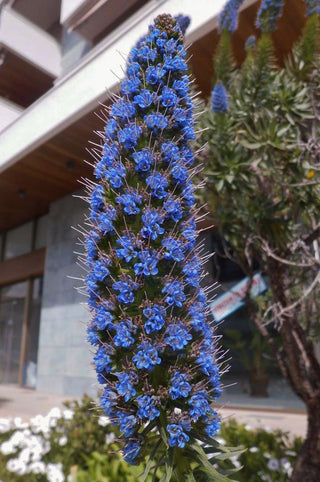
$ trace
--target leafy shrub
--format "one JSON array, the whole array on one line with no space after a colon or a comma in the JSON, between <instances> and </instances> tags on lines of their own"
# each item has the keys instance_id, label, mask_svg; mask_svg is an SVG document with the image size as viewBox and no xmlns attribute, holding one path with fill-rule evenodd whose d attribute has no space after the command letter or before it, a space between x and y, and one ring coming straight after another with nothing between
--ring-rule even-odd
<instances>
[{"instance_id":1,"label":"leafy shrub","mask_svg":"<svg viewBox=\"0 0 320 482\"><path fill-rule=\"evenodd\" d=\"M22 423L21 419L16 418L12 421L0 418L0 479L4 482L115 482L137 482L142 480L142 474L146 467L146 462L136 466L132 466L123 461L119 448L118 437L115 427L110 425L90 397L84 396L81 401L73 401L66 403L66 409L53 408L45 417L39 415L31 419L29 423ZM231 479L246 482L261 480L282 482L288 479L295 461L296 454L302 442L299 438L291 439L288 434L279 430L272 432L265 429L253 430L232 420L222 424L220 436L217 440L223 445L249 447L249 449L241 453L236 453L230 460L218 461L220 472L244 466L240 472L232 475ZM155 482L159 481L163 475L163 468L158 468ZM145 480L151 482L151 476Z\"/></svg>"}]
</instances>

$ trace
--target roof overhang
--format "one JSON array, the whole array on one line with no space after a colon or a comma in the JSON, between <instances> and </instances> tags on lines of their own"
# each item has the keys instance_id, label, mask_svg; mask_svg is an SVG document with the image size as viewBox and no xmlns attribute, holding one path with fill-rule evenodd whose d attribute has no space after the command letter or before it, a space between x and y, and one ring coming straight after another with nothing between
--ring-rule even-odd
<instances>
[{"instance_id":1,"label":"roof overhang","mask_svg":"<svg viewBox=\"0 0 320 482\"><path fill-rule=\"evenodd\" d=\"M95 139L92 131L103 127L101 122L92 112L97 109L99 101L105 101L108 91L115 91L123 74L124 59L133 45L146 31L149 24L156 15L165 11L174 15L181 13L181 0L155 1L150 2L96 47L73 69L63 78L57 81L55 87L24 112L16 121L0 134L0 148L2 152L0 163L0 230L12 227L46 211L50 203L75 190L81 186L76 179L92 176L92 168L82 161L86 156L87 139ZM192 69L201 90L207 95L211 89L213 53L218 41L217 16L225 1L199 0L184 0L184 14L189 14L192 20L187 38L187 43L193 42L190 48ZM298 36L304 23L304 8L301 0L290 0L290 7L286 6L284 15L275 34L276 49L280 57L286 54ZM252 0L244 2L237 32L233 36L233 44L236 60L240 63L244 56L243 46L247 37L255 32L255 19L259 2ZM22 198L18 196L21 191L26 195Z\"/></svg>"},{"instance_id":2,"label":"roof overhang","mask_svg":"<svg viewBox=\"0 0 320 482\"><path fill-rule=\"evenodd\" d=\"M0 46L20 57L41 71L53 77L58 77L61 72L61 58L60 45L54 38L19 14L8 7L2 7L0 18Z\"/></svg>"}]
</instances>

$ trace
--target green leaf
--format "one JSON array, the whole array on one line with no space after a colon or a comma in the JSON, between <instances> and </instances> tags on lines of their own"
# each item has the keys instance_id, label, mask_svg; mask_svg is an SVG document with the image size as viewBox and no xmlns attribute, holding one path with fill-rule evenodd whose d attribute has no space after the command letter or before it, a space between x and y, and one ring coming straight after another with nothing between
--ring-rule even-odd
<instances>
[{"instance_id":1,"label":"green leaf","mask_svg":"<svg viewBox=\"0 0 320 482\"><path fill-rule=\"evenodd\" d=\"M230 479L217 471L209 461L204 451L200 445L195 441L192 445L191 443L192 450L195 454L195 459L199 462L201 470L210 478L207 480L211 480L215 482L230 482Z\"/></svg>"},{"instance_id":2,"label":"green leaf","mask_svg":"<svg viewBox=\"0 0 320 482\"><path fill-rule=\"evenodd\" d=\"M152 465L153 462L155 458L155 456L162 442L162 439L159 439L159 440L153 449L149 457L144 473L143 473L141 478L141 482L145 482L150 472Z\"/></svg>"}]
</instances>

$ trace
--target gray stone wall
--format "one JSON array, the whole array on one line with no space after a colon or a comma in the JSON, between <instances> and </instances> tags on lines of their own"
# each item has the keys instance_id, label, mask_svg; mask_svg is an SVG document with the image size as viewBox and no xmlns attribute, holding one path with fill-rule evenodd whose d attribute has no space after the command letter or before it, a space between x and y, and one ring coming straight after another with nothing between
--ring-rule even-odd
<instances>
[{"instance_id":1,"label":"gray stone wall","mask_svg":"<svg viewBox=\"0 0 320 482\"><path fill-rule=\"evenodd\" d=\"M92 364L92 354L86 340L86 323L89 317L88 311L84 305L86 298L75 290L74 286L80 286L81 282L70 278L67 276L80 277L85 273L76 265L77 257L73 251L82 251L81 247L76 244L79 234L70 227L83 223L83 216L86 206L84 202L70 195L54 203L50 207L47 237L47 249L44 279L44 286L41 315L38 360L37 391L70 396L81 396L84 392L93 395L97 392L97 385Z\"/></svg>"}]
</instances>

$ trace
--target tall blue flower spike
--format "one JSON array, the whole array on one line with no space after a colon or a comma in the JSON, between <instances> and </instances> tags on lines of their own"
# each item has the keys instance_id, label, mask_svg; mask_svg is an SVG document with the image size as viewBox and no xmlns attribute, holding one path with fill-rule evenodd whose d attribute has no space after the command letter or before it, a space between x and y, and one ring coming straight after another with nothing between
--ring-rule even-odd
<instances>
[{"instance_id":1,"label":"tall blue flower spike","mask_svg":"<svg viewBox=\"0 0 320 482\"><path fill-rule=\"evenodd\" d=\"M219 25L220 31L228 30L231 34L237 29L238 17L238 12L239 8L243 2L243 0L229 0L225 5L221 11L219 15Z\"/></svg>"},{"instance_id":2,"label":"tall blue flower spike","mask_svg":"<svg viewBox=\"0 0 320 482\"><path fill-rule=\"evenodd\" d=\"M112 423L119 426L124 442L124 459L134 465L145 455L147 444L155 429L167 438L169 446L183 449L189 442L214 436L219 427L219 417L211 404L221 393L215 334L207 318L209 312L206 295L200 286L201 272L201 261L196 242L196 232L193 174L196 170L190 142L195 138L192 101L189 96L189 80L182 34L176 20L167 15L160 15L149 28L149 32L131 52L127 63L126 76L121 84L121 94L109 109L102 153L95 165L96 183L90 183L89 194L91 227L86 238L88 274L86 280L92 319L88 327L88 339L95 348L94 362L98 379L102 386L101 406Z\"/></svg>"},{"instance_id":3,"label":"tall blue flower spike","mask_svg":"<svg viewBox=\"0 0 320 482\"><path fill-rule=\"evenodd\" d=\"M213 91L212 92L212 101L211 103L213 112L217 113L222 114L228 111L228 99L226 90L224 86L221 82L218 82L214 87Z\"/></svg>"},{"instance_id":4,"label":"tall blue flower spike","mask_svg":"<svg viewBox=\"0 0 320 482\"><path fill-rule=\"evenodd\" d=\"M308 17L315 13L318 14L320 13L320 1L318 0L304 0L307 10L307 12L306 12Z\"/></svg>"},{"instance_id":5,"label":"tall blue flower spike","mask_svg":"<svg viewBox=\"0 0 320 482\"><path fill-rule=\"evenodd\" d=\"M260 8L258 12L257 21L257 26L263 33L272 32L276 29L276 24L281 15L283 7L283 0L263 0Z\"/></svg>"},{"instance_id":6,"label":"tall blue flower spike","mask_svg":"<svg viewBox=\"0 0 320 482\"><path fill-rule=\"evenodd\" d=\"M176 16L175 17L175 18L177 21L183 35L185 35L186 31L190 24L191 20L189 16L185 16L185 15L180 14Z\"/></svg>"},{"instance_id":7,"label":"tall blue flower spike","mask_svg":"<svg viewBox=\"0 0 320 482\"><path fill-rule=\"evenodd\" d=\"M253 35L252 35L248 37L245 43L245 50L248 52L254 49L257 41L255 36Z\"/></svg>"}]
</instances>

